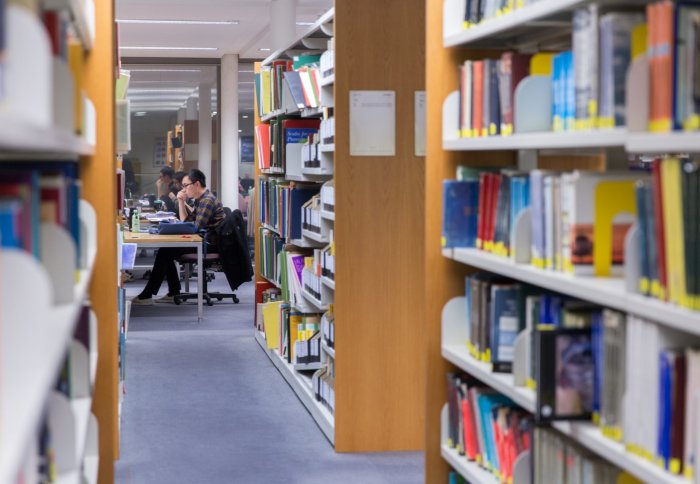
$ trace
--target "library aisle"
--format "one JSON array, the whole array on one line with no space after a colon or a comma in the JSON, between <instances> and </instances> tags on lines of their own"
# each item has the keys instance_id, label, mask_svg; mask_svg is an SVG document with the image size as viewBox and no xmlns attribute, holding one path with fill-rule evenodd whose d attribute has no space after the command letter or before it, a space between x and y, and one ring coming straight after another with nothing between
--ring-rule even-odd
<instances>
[{"instance_id":1,"label":"library aisle","mask_svg":"<svg viewBox=\"0 0 700 484\"><path fill-rule=\"evenodd\" d=\"M254 339L253 324L253 286L249 283L239 289L240 304L221 303L205 308L207 318L200 324L191 321L192 308L172 305L141 306L132 308L126 347L126 398L121 421L121 455L116 464L116 483L130 484L239 482L248 484L278 482L311 484L316 483L410 484L423 482L423 453L348 454L336 453L297 397ZM140 290L141 281L127 284L127 297L134 295ZM224 281L218 277L211 284L212 289L226 289Z\"/></svg>"}]
</instances>

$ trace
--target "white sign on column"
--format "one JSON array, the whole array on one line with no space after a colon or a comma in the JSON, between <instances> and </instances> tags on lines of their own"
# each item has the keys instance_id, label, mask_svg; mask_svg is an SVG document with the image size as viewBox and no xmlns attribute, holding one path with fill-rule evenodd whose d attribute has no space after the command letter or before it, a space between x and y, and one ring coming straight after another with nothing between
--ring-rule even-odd
<instances>
[{"instance_id":1,"label":"white sign on column","mask_svg":"<svg viewBox=\"0 0 700 484\"><path fill-rule=\"evenodd\" d=\"M211 104L211 92L212 86L208 84L199 84L199 97L198 150L198 164L199 168L206 176L207 187L212 188L212 182L211 169L212 163L212 127Z\"/></svg>"},{"instance_id":2,"label":"white sign on column","mask_svg":"<svg viewBox=\"0 0 700 484\"><path fill-rule=\"evenodd\" d=\"M221 102L220 106L221 134L221 188L220 199L223 205L233 210L239 208L238 189L239 167L239 101L238 90L239 86L238 77L238 54L225 54L221 60Z\"/></svg>"}]
</instances>

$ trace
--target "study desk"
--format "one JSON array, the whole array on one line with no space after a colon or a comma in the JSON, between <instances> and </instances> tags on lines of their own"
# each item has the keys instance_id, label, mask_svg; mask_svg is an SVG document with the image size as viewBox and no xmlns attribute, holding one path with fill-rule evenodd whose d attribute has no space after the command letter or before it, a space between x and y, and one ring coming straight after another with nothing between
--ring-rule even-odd
<instances>
[{"instance_id":1,"label":"study desk","mask_svg":"<svg viewBox=\"0 0 700 484\"><path fill-rule=\"evenodd\" d=\"M198 322L201 322L203 313L203 265L202 238L198 235L163 235L144 233L133 233L125 230L123 239L124 243L135 243L138 247L153 248L173 247L180 248L192 247L197 249L197 260L198 306Z\"/></svg>"}]
</instances>

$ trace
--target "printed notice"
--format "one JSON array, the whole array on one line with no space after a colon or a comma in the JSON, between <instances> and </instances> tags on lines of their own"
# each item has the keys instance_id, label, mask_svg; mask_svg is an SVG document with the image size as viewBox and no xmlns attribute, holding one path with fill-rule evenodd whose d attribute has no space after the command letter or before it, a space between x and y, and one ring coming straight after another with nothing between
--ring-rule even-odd
<instances>
[{"instance_id":1,"label":"printed notice","mask_svg":"<svg viewBox=\"0 0 700 484\"><path fill-rule=\"evenodd\" d=\"M414 114L415 118L414 123L414 134L415 156L425 156L426 152L426 91L416 91L414 98L415 105L414 106Z\"/></svg>"},{"instance_id":2,"label":"printed notice","mask_svg":"<svg viewBox=\"0 0 700 484\"><path fill-rule=\"evenodd\" d=\"M396 150L396 126L395 91L350 91L350 156L395 156Z\"/></svg>"}]
</instances>

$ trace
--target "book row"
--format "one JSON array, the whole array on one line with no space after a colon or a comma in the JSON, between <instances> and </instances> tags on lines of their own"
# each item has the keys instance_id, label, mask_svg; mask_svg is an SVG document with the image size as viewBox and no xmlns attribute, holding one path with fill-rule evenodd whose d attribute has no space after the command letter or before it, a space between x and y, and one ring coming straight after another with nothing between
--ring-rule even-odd
<instances>
[{"instance_id":1,"label":"book row","mask_svg":"<svg viewBox=\"0 0 700 484\"><path fill-rule=\"evenodd\" d=\"M673 474L692 475L699 443L695 441L700 408L697 398L700 384L700 340L635 316L622 313L486 273L477 273L466 278L466 320L467 348L474 359L491 363L494 372L513 372L514 385L534 389L535 410L534 417L537 422L560 420L591 420L602 428L603 435L625 444L627 450L657 464Z\"/></svg>"},{"instance_id":2,"label":"book row","mask_svg":"<svg viewBox=\"0 0 700 484\"><path fill-rule=\"evenodd\" d=\"M518 9L525 8L538 0L464 0L464 10L463 27L467 29L475 26L486 20L504 15Z\"/></svg>"},{"instance_id":3,"label":"book row","mask_svg":"<svg viewBox=\"0 0 700 484\"><path fill-rule=\"evenodd\" d=\"M507 169L499 171L459 168L457 180L444 180L442 247L474 247L530 263L540 269L562 271L576 275L619 276L624 274L625 240L634 224L639 258L627 263L639 267L638 292L693 309L700 308L696 265L698 261L693 248L698 242L698 189L700 166L694 159L666 157L643 162L635 171L606 173L590 171L561 172L537 169L528 173ZM520 246L521 254L515 254L517 240L531 240L530 248ZM529 215L529 222L518 224L520 215Z\"/></svg>"},{"instance_id":4,"label":"book row","mask_svg":"<svg viewBox=\"0 0 700 484\"><path fill-rule=\"evenodd\" d=\"M279 60L273 61L270 65L262 67L260 72L255 74L255 87L258 113L260 117L285 108L285 106L294 105L297 109L314 108L321 106L321 71L319 65L321 61L321 54L311 54L307 55L295 56L293 61Z\"/></svg>"},{"instance_id":5,"label":"book row","mask_svg":"<svg viewBox=\"0 0 700 484\"><path fill-rule=\"evenodd\" d=\"M259 205L259 222L277 231L282 238L289 239L300 239L302 235L302 228L306 228L304 224L307 204L314 197L318 197L319 189L317 185L302 184L273 177L259 177L258 182L257 198Z\"/></svg>"},{"instance_id":6,"label":"book row","mask_svg":"<svg viewBox=\"0 0 700 484\"><path fill-rule=\"evenodd\" d=\"M700 21L700 5L667 0L646 5L646 12L606 12L600 15L598 5L594 4L573 11L571 49L557 53L541 52L534 55L506 51L498 58L470 60L459 66L459 137L505 135L535 131L570 131L627 126L627 90L648 85L648 92L639 91L638 95L646 97L643 104L648 106L648 113L643 110L636 114L647 119L631 119L635 130L658 132L700 130L700 107L695 96L696 61L699 41L696 31ZM527 98L535 93L531 89L543 80L548 80L547 89L538 92L543 101L536 107L543 110L536 118L546 120L544 125L534 119L531 112L517 117L518 106L526 110L534 108Z\"/></svg>"},{"instance_id":7,"label":"book row","mask_svg":"<svg viewBox=\"0 0 700 484\"><path fill-rule=\"evenodd\" d=\"M44 223L58 225L66 229L75 243L76 254L80 254L80 227L79 210L80 190L79 165L74 162L9 162L0 164L0 173L2 177L0 184L0 247L22 249L40 260L40 225Z\"/></svg>"},{"instance_id":8,"label":"book row","mask_svg":"<svg viewBox=\"0 0 700 484\"><path fill-rule=\"evenodd\" d=\"M304 314L292 308L288 302L280 300L258 303L256 316L258 320L257 325L264 333L268 349L276 350L287 363L294 364L307 364L320 362L321 349L320 344L321 339L320 332L320 314Z\"/></svg>"},{"instance_id":9,"label":"book row","mask_svg":"<svg viewBox=\"0 0 700 484\"><path fill-rule=\"evenodd\" d=\"M312 378L312 386L316 400L320 402L323 405L333 414L335 409L335 399L334 380L335 376L334 363L332 360L326 363L326 365L316 372Z\"/></svg>"},{"instance_id":10,"label":"book row","mask_svg":"<svg viewBox=\"0 0 700 484\"><path fill-rule=\"evenodd\" d=\"M323 315L321 322L321 326L322 336L323 340L329 348L335 348L335 321L334 314L332 308L328 308L330 309Z\"/></svg>"},{"instance_id":11,"label":"book row","mask_svg":"<svg viewBox=\"0 0 700 484\"><path fill-rule=\"evenodd\" d=\"M285 119L274 119L267 123L262 123L255 126L257 140L258 160L259 168L269 172L284 173L289 158L301 159L303 146L313 143L319 132L320 126L320 119L301 119L287 118Z\"/></svg>"}]
</instances>

